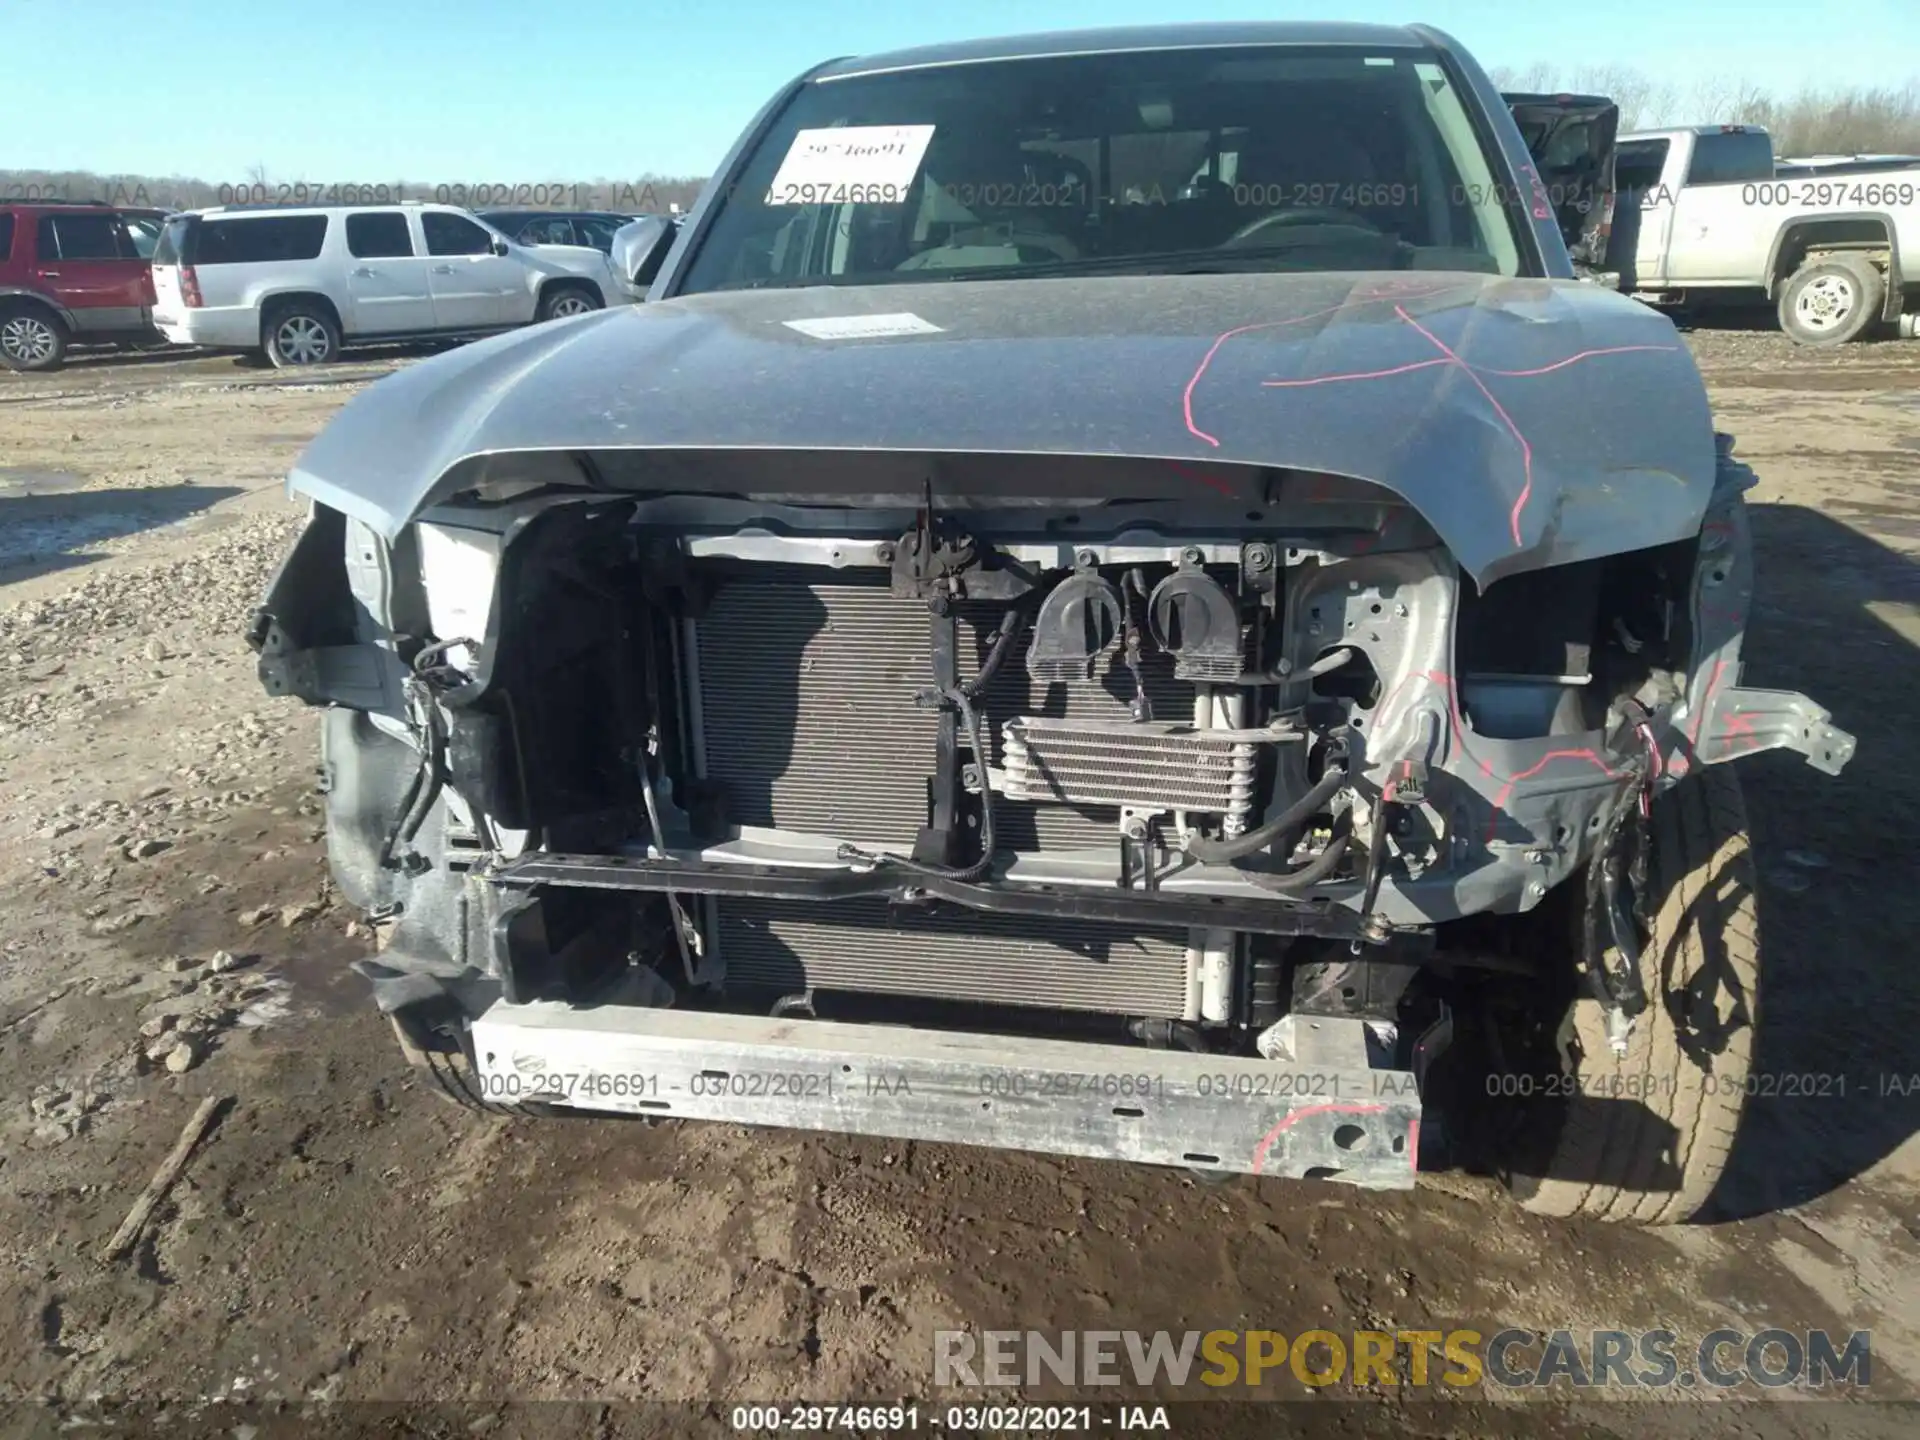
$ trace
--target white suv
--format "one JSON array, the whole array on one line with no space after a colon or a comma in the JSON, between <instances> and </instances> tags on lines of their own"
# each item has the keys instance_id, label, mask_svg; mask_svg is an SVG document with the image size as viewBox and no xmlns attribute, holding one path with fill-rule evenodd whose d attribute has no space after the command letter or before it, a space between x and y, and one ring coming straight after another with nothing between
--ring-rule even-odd
<instances>
[{"instance_id":1,"label":"white suv","mask_svg":"<svg viewBox=\"0 0 1920 1440\"><path fill-rule=\"evenodd\" d=\"M468 212L444 205L405 204L364 207L269 208L219 207L169 217L153 256L154 324L174 343L264 352L276 367L314 364L336 358L343 344L412 337L477 335L635 301L641 295L618 277L605 254L583 246L521 247Z\"/></svg>"}]
</instances>

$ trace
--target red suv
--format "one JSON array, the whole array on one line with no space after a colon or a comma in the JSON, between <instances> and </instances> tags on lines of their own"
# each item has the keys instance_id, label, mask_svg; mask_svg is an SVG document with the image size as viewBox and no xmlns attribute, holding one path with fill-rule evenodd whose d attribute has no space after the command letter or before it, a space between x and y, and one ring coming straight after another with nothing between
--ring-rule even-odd
<instances>
[{"instance_id":1,"label":"red suv","mask_svg":"<svg viewBox=\"0 0 1920 1440\"><path fill-rule=\"evenodd\" d=\"M0 203L0 363L13 370L44 371L59 367L70 344L143 344L163 341L150 322L155 296L149 259L164 212L127 210L96 203Z\"/></svg>"}]
</instances>

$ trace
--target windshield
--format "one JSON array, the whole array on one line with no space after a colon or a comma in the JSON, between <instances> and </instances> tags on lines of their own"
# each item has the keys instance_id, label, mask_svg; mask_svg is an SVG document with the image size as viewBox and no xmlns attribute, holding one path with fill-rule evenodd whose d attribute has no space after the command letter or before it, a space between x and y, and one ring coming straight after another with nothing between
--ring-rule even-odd
<instances>
[{"instance_id":1,"label":"windshield","mask_svg":"<svg viewBox=\"0 0 1920 1440\"><path fill-rule=\"evenodd\" d=\"M1260 47L1054 57L946 66L815 82L802 87L745 166L692 259L684 290L1077 274L1265 270L1448 269L1510 275L1522 272L1513 192L1488 163L1465 101L1432 51Z\"/></svg>"}]
</instances>

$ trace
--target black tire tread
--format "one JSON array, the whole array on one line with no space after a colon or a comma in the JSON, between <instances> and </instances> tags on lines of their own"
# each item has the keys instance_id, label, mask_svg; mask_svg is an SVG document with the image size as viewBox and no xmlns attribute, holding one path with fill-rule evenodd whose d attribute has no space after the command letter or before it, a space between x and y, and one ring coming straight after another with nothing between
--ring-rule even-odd
<instances>
[{"instance_id":1,"label":"black tire tread","mask_svg":"<svg viewBox=\"0 0 1920 1440\"><path fill-rule=\"evenodd\" d=\"M1519 1194L1525 1208L1541 1214L1657 1225L1684 1222L1703 1207L1726 1165L1744 1101L1758 1011L1759 931L1744 806L1738 778L1728 767L1705 768L1655 802L1649 881L1659 902L1642 965L1651 1004L1638 1020L1626 1061L1616 1061L1606 1043L1600 1007L1588 998L1576 1002L1574 1024L1581 1053L1581 1093L1631 1096L1629 1103L1570 1104L1545 1177L1531 1178ZM1702 1061L1680 1044L1689 1016L1677 1012L1703 974L1712 977L1704 999L1731 996L1739 1006L1721 1049ZM1556 1174L1619 1177L1618 1181L1555 1179ZM1674 1189L1658 1185L1662 1168L1679 1176Z\"/></svg>"},{"instance_id":2,"label":"black tire tread","mask_svg":"<svg viewBox=\"0 0 1920 1440\"><path fill-rule=\"evenodd\" d=\"M542 323L552 320L551 306L560 296L571 293L580 295L589 300L596 310L605 308L603 299L591 284L583 280L578 282L561 281L550 283L540 297L535 320Z\"/></svg>"},{"instance_id":3,"label":"black tire tread","mask_svg":"<svg viewBox=\"0 0 1920 1440\"><path fill-rule=\"evenodd\" d=\"M332 334L332 347L326 363L339 362L344 335L341 325L337 319L319 304L297 299L269 304L262 317L263 350L270 365L276 369L299 369L308 367L292 365L282 360L276 352L272 339L273 333L287 317L297 314L308 315L325 323Z\"/></svg>"},{"instance_id":4,"label":"black tire tread","mask_svg":"<svg viewBox=\"0 0 1920 1440\"><path fill-rule=\"evenodd\" d=\"M55 337L55 351L49 359L37 365L20 365L10 360L0 359L0 367L15 373L45 374L61 369L66 362L68 350L72 342L72 334L60 317L45 306L31 300L0 305L0 322L10 315L26 312L36 312L50 327Z\"/></svg>"},{"instance_id":5,"label":"black tire tread","mask_svg":"<svg viewBox=\"0 0 1920 1440\"><path fill-rule=\"evenodd\" d=\"M1797 343L1822 347L1851 343L1865 338L1877 323L1886 297L1887 281L1876 266L1863 256L1841 252L1824 256L1798 270L1781 289L1777 312L1782 330ZM1851 328L1831 336L1807 337L1796 331L1790 319L1794 286L1804 271L1828 266L1845 270L1853 276L1861 291L1860 318Z\"/></svg>"}]
</instances>

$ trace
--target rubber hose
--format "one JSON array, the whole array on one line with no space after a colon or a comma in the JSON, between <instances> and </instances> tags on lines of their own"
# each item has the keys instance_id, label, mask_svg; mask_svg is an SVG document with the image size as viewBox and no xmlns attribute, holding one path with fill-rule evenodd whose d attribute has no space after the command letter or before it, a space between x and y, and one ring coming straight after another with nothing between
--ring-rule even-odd
<instances>
[{"instance_id":1,"label":"rubber hose","mask_svg":"<svg viewBox=\"0 0 1920 1440\"><path fill-rule=\"evenodd\" d=\"M1242 873L1266 890L1284 893L1294 893L1311 888L1327 880L1345 857L1352 826L1351 812L1346 812L1335 820L1331 838L1321 854L1295 871L1280 876L1242 869Z\"/></svg>"},{"instance_id":2,"label":"rubber hose","mask_svg":"<svg viewBox=\"0 0 1920 1440\"><path fill-rule=\"evenodd\" d=\"M1010 609L1003 617L997 636L975 677L960 687L960 692L969 698L978 698L999 670L1021 625L1022 617L1018 610Z\"/></svg>"},{"instance_id":3,"label":"rubber hose","mask_svg":"<svg viewBox=\"0 0 1920 1440\"><path fill-rule=\"evenodd\" d=\"M1280 815L1257 828L1241 835L1216 841L1189 835L1185 845L1186 853L1204 864L1225 864L1254 854L1303 824L1333 797L1347 778L1345 769L1331 767L1306 794Z\"/></svg>"}]
</instances>

